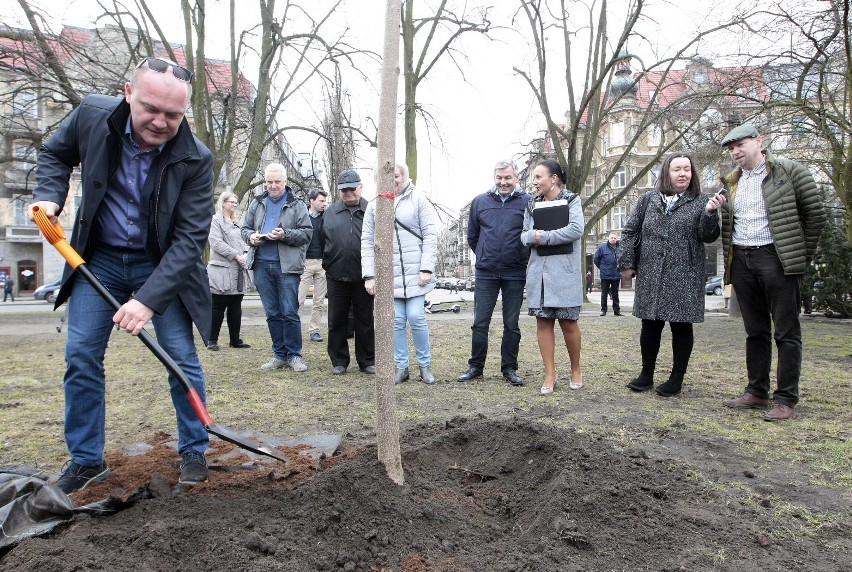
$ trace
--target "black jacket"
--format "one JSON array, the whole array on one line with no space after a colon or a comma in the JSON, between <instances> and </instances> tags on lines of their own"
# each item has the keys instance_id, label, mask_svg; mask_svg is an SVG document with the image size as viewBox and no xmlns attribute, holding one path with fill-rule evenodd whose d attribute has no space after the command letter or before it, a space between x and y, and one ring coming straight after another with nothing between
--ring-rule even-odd
<instances>
[{"instance_id":1,"label":"black jacket","mask_svg":"<svg viewBox=\"0 0 852 572\"><path fill-rule=\"evenodd\" d=\"M162 315L177 295L185 306L205 341L209 339L211 324L211 298L207 276L201 257L206 244L213 212L213 155L192 133L185 118L174 138L167 142L150 167L148 182L152 187L150 195L146 253L155 266L154 272L133 297ZM97 246L92 236L93 227L109 182L119 167L124 130L130 110L124 98L93 95L85 98L41 149L36 168L36 187L33 194L33 201L51 201L63 208L67 198L71 172L76 166L81 166L82 198L75 219L71 244L86 261ZM56 308L69 297L75 275L73 269L66 264Z\"/></svg>"},{"instance_id":2,"label":"black jacket","mask_svg":"<svg viewBox=\"0 0 852 572\"><path fill-rule=\"evenodd\" d=\"M364 216L368 203L367 199L361 198L358 209L353 212L340 200L328 207L322 217L322 233L324 242L323 261L323 267L328 277L334 280L350 282L362 282L361 259L361 235Z\"/></svg>"},{"instance_id":3,"label":"black jacket","mask_svg":"<svg viewBox=\"0 0 852 572\"><path fill-rule=\"evenodd\" d=\"M530 249L521 243L520 237L524 221L524 213L531 196L516 190L504 203L498 195L495 188L490 191L476 196L471 203L467 233L468 245L476 256L476 277L525 279Z\"/></svg>"}]
</instances>

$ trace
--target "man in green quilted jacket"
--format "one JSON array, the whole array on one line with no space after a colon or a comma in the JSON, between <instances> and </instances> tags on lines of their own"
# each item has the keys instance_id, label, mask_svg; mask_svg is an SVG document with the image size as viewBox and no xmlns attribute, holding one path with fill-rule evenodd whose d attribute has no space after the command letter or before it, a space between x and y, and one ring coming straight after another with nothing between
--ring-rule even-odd
<instances>
[{"instance_id":1,"label":"man in green quilted jacket","mask_svg":"<svg viewBox=\"0 0 852 572\"><path fill-rule=\"evenodd\" d=\"M773 394L773 408L764 415L766 422L792 419L798 401L802 354L802 340L799 318L801 277L814 255L826 215L814 178L806 167L796 162L775 157L763 148L763 139L753 124L744 124L733 129L722 139L722 144L738 167L721 179L729 196L717 195L710 200L722 210L722 231L725 260L725 283L733 284L746 332L746 359L748 383L742 397L723 401L724 405L735 409L766 408L769 404L773 327L778 356L776 389Z\"/></svg>"}]
</instances>

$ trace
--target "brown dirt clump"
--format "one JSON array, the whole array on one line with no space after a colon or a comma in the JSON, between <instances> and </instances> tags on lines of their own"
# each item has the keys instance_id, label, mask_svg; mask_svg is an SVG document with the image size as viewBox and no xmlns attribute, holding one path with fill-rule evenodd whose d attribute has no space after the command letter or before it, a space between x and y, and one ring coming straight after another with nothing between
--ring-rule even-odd
<instances>
[{"instance_id":1,"label":"brown dirt clump","mask_svg":"<svg viewBox=\"0 0 852 572\"><path fill-rule=\"evenodd\" d=\"M600 435L562 430L549 425L511 419L457 418L442 424L417 426L404 433L402 445L406 484L397 487L386 476L373 447L319 461L289 450L292 462L253 469L215 469L209 483L186 490L157 487L162 492L110 517L79 516L47 537L25 540L0 559L2 570L56 571L89 569L153 571L199 570L416 572L626 570L848 570L852 543L848 527L825 525L812 537L790 536L796 524L778 520L770 503L745 503L690 478L691 466L639 449L617 450ZM149 486L161 475L169 485L177 481L177 456L160 434L152 440L153 449L141 457L108 456L114 474L102 486L111 493Z\"/></svg>"}]
</instances>

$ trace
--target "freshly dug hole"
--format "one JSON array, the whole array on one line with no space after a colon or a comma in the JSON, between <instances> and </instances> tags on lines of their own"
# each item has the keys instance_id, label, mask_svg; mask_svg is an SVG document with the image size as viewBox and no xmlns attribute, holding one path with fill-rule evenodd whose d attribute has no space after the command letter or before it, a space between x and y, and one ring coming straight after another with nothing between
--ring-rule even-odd
<instances>
[{"instance_id":1,"label":"freshly dug hole","mask_svg":"<svg viewBox=\"0 0 852 572\"><path fill-rule=\"evenodd\" d=\"M836 553L821 551L817 540L773 542L771 509L743 505L686 477L692 467L649 455L642 449L619 451L600 435L572 432L525 421L456 418L439 425L424 425L407 430L402 439L405 486L393 485L376 459L375 447L368 447L349 458L325 461L313 477L302 471L300 478L271 479L261 473L229 487L230 473L213 472L211 486L143 501L110 518L81 517L48 538L26 540L0 560L3 570L73 570L87 568L151 571L200 569L233 572L238 570L457 571L641 570L749 570L760 569L841 570ZM145 471L167 475L170 468L147 464ZM163 454L163 463L174 462Z\"/></svg>"}]
</instances>

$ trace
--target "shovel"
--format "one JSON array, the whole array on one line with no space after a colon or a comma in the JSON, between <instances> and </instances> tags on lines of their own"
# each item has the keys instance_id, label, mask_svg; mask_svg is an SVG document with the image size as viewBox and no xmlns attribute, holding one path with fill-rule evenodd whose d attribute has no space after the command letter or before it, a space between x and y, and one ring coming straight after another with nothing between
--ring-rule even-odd
<instances>
[{"instance_id":1,"label":"shovel","mask_svg":"<svg viewBox=\"0 0 852 572\"><path fill-rule=\"evenodd\" d=\"M184 390L193 409L207 432L246 450L287 462L286 458L272 446L240 434L236 431L217 424L213 420L197 392L185 374L178 365L152 337L144 328L138 336L178 381ZM95 275L87 268L83 259L66 240L63 230L59 224L52 224L45 213L35 205L33 209L34 220L46 238L76 271L90 283L97 291L116 311L122 306Z\"/></svg>"}]
</instances>

